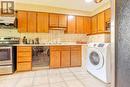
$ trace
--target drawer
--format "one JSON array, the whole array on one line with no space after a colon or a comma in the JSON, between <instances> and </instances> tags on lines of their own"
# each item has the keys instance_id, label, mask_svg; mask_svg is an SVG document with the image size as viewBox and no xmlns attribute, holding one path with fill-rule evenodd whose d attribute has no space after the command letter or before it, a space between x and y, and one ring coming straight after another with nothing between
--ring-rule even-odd
<instances>
[{"instance_id":1,"label":"drawer","mask_svg":"<svg viewBox=\"0 0 130 87\"><path fill-rule=\"evenodd\" d=\"M57 51L61 50L61 46L50 46L50 50L55 50L53 51L57 50Z\"/></svg>"},{"instance_id":2,"label":"drawer","mask_svg":"<svg viewBox=\"0 0 130 87\"><path fill-rule=\"evenodd\" d=\"M70 50L70 46L61 46L61 50L66 50L64 51L69 50Z\"/></svg>"},{"instance_id":3,"label":"drawer","mask_svg":"<svg viewBox=\"0 0 130 87\"><path fill-rule=\"evenodd\" d=\"M28 71L32 69L32 65L31 62L24 62L22 63L17 63L17 71Z\"/></svg>"},{"instance_id":4,"label":"drawer","mask_svg":"<svg viewBox=\"0 0 130 87\"><path fill-rule=\"evenodd\" d=\"M18 57L17 58L17 62L31 62L32 61L32 57L30 56L25 57L27 56L20 56Z\"/></svg>"},{"instance_id":5,"label":"drawer","mask_svg":"<svg viewBox=\"0 0 130 87\"><path fill-rule=\"evenodd\" d=\"M76 51L81 50L81 46L71 46L71 50L72 50Z\"/></svg>"},{"instance_id":6,"label":"drawer","mask_svg":"<svg viewBox=\"0 0 130 87\"><path fill-rule=\"evenodd\" d=\"M27 51L29 52L17 52L17 57L32 57L32 52L30 51L31 52Z\"/></svg>"},{"instance_id":7,"label":"drawer","mask_svg":"<svg viewBox=\"0 0 130 87\"><path fill-rule=\"evenodd\" d=\"M24 46L18 46L17 48L17 52L21 52L28 51L32 51L32 47Z\"/></svg>"}]
</instances>

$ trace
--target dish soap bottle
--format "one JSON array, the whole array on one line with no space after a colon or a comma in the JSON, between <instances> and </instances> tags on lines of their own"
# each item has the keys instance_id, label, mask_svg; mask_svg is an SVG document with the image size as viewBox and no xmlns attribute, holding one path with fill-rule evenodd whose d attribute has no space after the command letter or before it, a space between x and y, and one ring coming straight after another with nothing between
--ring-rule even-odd
<instances>
[{"instance_id":1,"label":"dish soap bottle","mask_svg":"<svg viewBox=\"0 0 130 87\"><path fill-rule=\"evenodd\" d=\"M27 39L25 35L23 38L23 44L27 44Z\"/></svg>"}]
</instances>

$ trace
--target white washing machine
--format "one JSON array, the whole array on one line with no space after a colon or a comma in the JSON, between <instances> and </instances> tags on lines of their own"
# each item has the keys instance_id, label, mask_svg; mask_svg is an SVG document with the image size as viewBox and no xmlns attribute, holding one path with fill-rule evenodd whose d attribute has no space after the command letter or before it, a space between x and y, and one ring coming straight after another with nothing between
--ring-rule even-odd
<instances>
[{"instance_id":1,"label":"white washing machine","mask_svg":"<svg viewBox=\"0 0 130 87\"><path fill-rule=\"evenodd\" d=\"M87 59L87 63L86 68L87 66L87 71L97 78L101 80L106 83L110 83L111 81L111 60L110 55L111 57L111 53L110 49L111 49L110 43L91 43L89 44L88 44Z\"/></svg>"}]
</instances>

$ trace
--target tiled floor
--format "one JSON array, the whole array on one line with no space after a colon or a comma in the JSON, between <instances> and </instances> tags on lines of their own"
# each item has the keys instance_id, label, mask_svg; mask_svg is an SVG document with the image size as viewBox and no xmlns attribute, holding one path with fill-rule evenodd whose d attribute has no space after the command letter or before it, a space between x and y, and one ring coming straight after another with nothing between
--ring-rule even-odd
<instances>
[{"instance_id":1,"label":"tiled floor","mask_svg":"<svg viewBox=\"0 0 130 87\"><path fill-rule=\"evenodd\" d=\"M109 87L111 86L107 85L96 79L88 73L81 68L77 67L78 68L72 68L56 69L51 69L49 70L47 69L35 71L25 72L16 73L12 75L0 76L0 87Z\"/></svg>"}]
</instances>

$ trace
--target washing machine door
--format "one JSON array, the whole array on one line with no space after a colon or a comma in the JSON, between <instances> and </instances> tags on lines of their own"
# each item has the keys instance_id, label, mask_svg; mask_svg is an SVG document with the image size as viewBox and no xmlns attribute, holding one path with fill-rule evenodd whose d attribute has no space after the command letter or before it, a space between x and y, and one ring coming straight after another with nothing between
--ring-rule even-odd
<instances>
[{"instance_id":1,"label":"washing machine door","mask_svg":"<svg viewBox=\"0 0 130 87\"><path fill-rule=\"evenodd\" d=\"M90 64L92 69L96 69L97 70L102 68L104 64L104 58L102 54L99 50L95 48L93 48L89 49L89 51L88 60Z\"/></svg>"}]
</instances>

